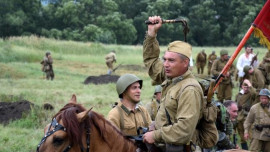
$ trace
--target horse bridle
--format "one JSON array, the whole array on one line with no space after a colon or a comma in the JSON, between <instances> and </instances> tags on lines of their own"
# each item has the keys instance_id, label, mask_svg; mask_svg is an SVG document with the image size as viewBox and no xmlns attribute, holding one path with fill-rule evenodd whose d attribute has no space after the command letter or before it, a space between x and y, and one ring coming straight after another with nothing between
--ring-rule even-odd
<instances>
[{"instance_id":1,"label":"horse bridle","mask_svg":"<svg viewBox=\"0 0 270 152\"><path fill-rule=\"evenodd\" d=\"M57 131L61 130L66 132L66 128L57 122L56 118L53 118L53 119L48 129L48 130L45 135L41 140L37 147L37 148L36 152L39 152L39 149L42 144L46 141L47 137L48 137ZM90 130L88 127L86 133L87 135L86 140L87 148L86 152L89 152L90 146ZM68 152L72 147L72 145L68 145L64 150L63 152ZM81 152L84 152L84 149L82 145L81 148ZM53 127L55 128L51 130L50 130L52 126Z\"/></svg>"}]
</instances>

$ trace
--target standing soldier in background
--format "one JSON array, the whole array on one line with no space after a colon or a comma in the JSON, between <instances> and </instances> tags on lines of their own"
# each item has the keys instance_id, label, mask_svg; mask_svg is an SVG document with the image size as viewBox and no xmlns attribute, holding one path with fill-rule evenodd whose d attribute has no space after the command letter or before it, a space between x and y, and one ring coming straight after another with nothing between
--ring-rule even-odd
<instances>
[{"instance_id":1,"label":"standing soldier in background","mask_svg":"<svg viewBox=\"0 0 270 152\"><path fill-rule=\"evenodd\" d=\"M149 22L158 24L149 24L146 36L143 45L143 57L145 66L148 68L148 73L154 84L161 84L162 88L162 92L161 103L155 121L155 130L145 133L143 137L143 142L151 144L153 143L166 145L166 150L172 149L178 152L182 152L190 149L191 147L190 142L196 130L197 123L202 115L203 102L203 93L202 88L189 69L189 64L192 51L191 45L185 42L177 41L170 43L163 57L163 61L159 60L160 51L159 44L156 38L158 31L162 25L162 21L160 16L149 17Z\"/></svg>"},{"instance_id":2,"label":"standing soldier in background","mask_svg":"<svg viewBox=\"0 0 270 152\"><path fill-rule=\"evenodd\" d=\"M208 56L208 75L212 74L211 73L211 68L213 64L213 63L217 58L217 54L216 56L215 51L211 51L213 52Z\"/></svg>"},{"instance_id":3,"label":"standing soldier in background","mask_svg":"<svg viewBox=\"0 0 270 152\"><path fill-rule=\"evenodd\" d=\"M259 67L262 71L266 79L266 84L269 85L270 83L270 50L268 50L264 57L262 62L260 63Z\"/></svg>"},{"instance_id":4,"label":"standing soldier in background","mask_svg":"<svg viewBox=\"0 0 270 152\"><path fill-rule=\"evenodd\" d=\"M52 81L54 78L54 73L52 63L53 65L53 60L50 52L48 52L50 51L46 52L44 57L42 61L40 62L42 65L42 71L46 73L46 79L49 80L51 79Z\"/></svg>"},{"instance_id":5,"label":"standing soldier in background","mask_svg":"<svg viewBox=\"0 0 270 152\"><path fill-rule=\"evenodd\" d=\"M105 56L106 64L108 68L108 70L107 74L110 75L113 71L113 63L115 62L116 64L116 54L115 50L112 50L110 53Z\"/></svg>"},{"instance_id":6,"label":"standing soldier in background","mask_svg":"<svg viewBox=\"0 0 270 152\"><path fill-rule=\"evenodd\" d=\"M149 114L146 109L138 104L140 101L141 90L143 82L143 81L136 76L132 74L125 74L119 78L116 84L116 87L118 95L120 100L116 106L108 113L108 120L114 124L117 128L119 128L125 136L137 136L137 130L141 127L147 128L151 123L152 122Z\"/></svg>"},{"instance_id":7,"label":"standing soldier in background","mask_svg":"<svg viewBox=\"0 0 270 152\"><path fill-rule=\"evenodd\" d=\"M248 150L248 146L247 142L244 137L244 123L249 112L251 107L258 102L257 97L256 91L252 86L251 82L247 79L244 79L244 80L241 87L242 88L238 94L236 96L236 100L238 107L237 127L237 131L241 139L241 145L242 149L247 150Z\"/></svg>"},{"instance_id":8,"label":"standing soldier in background","mask_svg":"<svg viewBox=\"0 0 270 152\"><path fill-rule=\"evenodd\" d=\"M232 65L225 75L218 88L218 90L217 97L220 102L223 103L223 100L231 100L232 95L232 91L233 85L232 78L231 78L234 72L235 68L235 67L232 63ZM212 74L216 79L221 72L226 64L228 60L228 51L226 50L221 50L220 53L220 58L214 61L214 62L211 69Z\"/></svg>"},{"instance_id":9,"label":"standing soldier in background","mask_svg":"<svg viewBox=\"0 0 270 152\"><path fill-rule=\"evenodd\" d=\"M260 98L260 102L252 106L244 124L245 133L244 136L246 140L250 137L249 130L252 129L252 137L249 150L252 151L261 152L259 151L266 152L270 152L270 103L269 104L270 96L270 91L267 89L261 89L259 93Z\"/></svg>"},{"instance_id":10,"label":"standing soldier in background","mask_svg":"<svg viewBox=\"0 0 270 152\"><path fill-rule=\"evenodd\" d=\"M199 52L196 58L197 73L199 74L203 74L205 65L206 65L207 57L206 53L205 53L204 49L200 52Z\"/></svg>"},{"instance_id":11,"label":"standing soldier in background","mask_svg":"<svg viewBox=\"0 0 270 152\"><path fill-rule=\"evenodd\" d=\"M257 69L258 68L253 68L252 66L246 65L244 68L244 73L245 73L243 78L246 79L247 79L251 82L252 86L257 90L258 93L261 89L265 88L268 88L268 85L266 85L266 79L263 74L262 71Z\"/></svg>"},{"instance_id":12,"label":"standing soldier in background","mask_svg":"<svg viewBox=\"0 0 270 152\"><path fill-rule=\"evenodd\" d=\"M158 110L159 109L161 94L162 87L159 85L158 84L155 88L154 94L151 102L150 102L146 104L146 108L149 113L151 117L152 121L154 121Z\"/></svg>"}]
</instances>

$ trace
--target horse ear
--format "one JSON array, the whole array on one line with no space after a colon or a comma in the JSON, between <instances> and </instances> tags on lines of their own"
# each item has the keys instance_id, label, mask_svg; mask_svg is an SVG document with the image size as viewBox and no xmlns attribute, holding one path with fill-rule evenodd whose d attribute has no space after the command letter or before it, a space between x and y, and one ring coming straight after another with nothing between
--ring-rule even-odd
<instances>
[{"instance_id":1,"label":"horse ear","mask_svg":"<svg viewBox=\"0 0 270 152\"><path fill-rule=\"evenodd\" d=\"M82 112L78 114L77 113L77 118L79 122L83 122L86 118L88 118L89 115L88 114L92 109L94 107L91 108L88 110Z\"/></svg>"},{"instance_id":2,"label":"horse ear","mask_svg":"<svg viewBox=\"0 0 270 152\"><path fill-rule=\"evenodd\" d=\"M75 103L76 104L77 103L76 96L77 95L73 94L71 99L70 99L69 103Z\"/></svg>"}]
</instances>

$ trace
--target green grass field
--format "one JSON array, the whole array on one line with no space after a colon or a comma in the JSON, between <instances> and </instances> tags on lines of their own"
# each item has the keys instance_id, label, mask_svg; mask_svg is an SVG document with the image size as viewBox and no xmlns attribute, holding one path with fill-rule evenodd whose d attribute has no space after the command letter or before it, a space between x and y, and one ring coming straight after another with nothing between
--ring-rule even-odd
<instances>
[{"instance_id":1,"label":"green grass field","mask_svg":"<svg viewBox=\"0 0 270 152\"><path fill-rule=\"evenodd\" d=\"M0 39L0 102L14 102L23 99L27 100L38 106L42 106L45 102L54 105L55 109L49 113L37 108L33 108L29 115L25 115L23 119L11 122L7 125L0 125L0 152L33 152L43 136L43 129L57 111L67 103L74 93L77 97L77 101L87 108L94 107L93 110L98 112L106 116L112 105L118 99L114 83L98 85L90 84L84 86L83 81L89 76L96 76L108 73L104 60L105 55L112 49L116 50L117 56L117 64L130 65L138 65L143 66L142 49L141 45L132 46L118 45L108 45L97 43L86 43L70 41L62 41L53 39L39 38L35 36L28 37L12 37L6 40ZM114 75L121 75L127 73L135 74L144 81L142 91L142 105L151 100L154 88L151 84L151 80L146 71L135 71L119 68ZM55 81L50 81L44 80L44 76L41 70L40 62L47 50L51 51L54 61ZM231 55L236 47L193 47L193 60L198 52L204 48L209 55L214 49L219 56L219 51L223 48L228 49ZM260 52L259 57L260 61L264 55L266 48L254 48L255 53ZM163 45L160 50L163 52L167 49ZM233 92L234 96L238 92L236 87ZM192 72L196 73L195 66ZM244 49L240 52L243 53Z\"/></svg>"}]
</instances>

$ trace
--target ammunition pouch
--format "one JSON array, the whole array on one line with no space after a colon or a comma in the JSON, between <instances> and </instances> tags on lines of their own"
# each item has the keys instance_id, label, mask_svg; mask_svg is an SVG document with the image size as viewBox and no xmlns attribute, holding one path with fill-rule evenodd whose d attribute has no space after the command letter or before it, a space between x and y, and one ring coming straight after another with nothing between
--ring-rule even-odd
<instances>
[{"instance_id":1,"label":"ammunition pouch","mask_svg":"<svg viewBox=\"0 0 270 152\"><path fill-rule=\"evenodd\" d=\"M263 130L263 126L261 125L255 125L255 129L260 132Z\"/></svg>"},{"instance_id":2,"label":"ammunition pouch","mask_svg":"<svg viewBox=\"0 0 270 152\"><path fill-rule=\"evenodd\" d=\"M270 125L264 125L258 124L260 125L255 125L255 129L260 132L264 129L262 128L269 128L270 130Z\"/></svg>"},{"instance_id":3,"label":"ammunition pouch","mask_svg":"<svg viewBox=\"0 0 270 152\"><path fill-rule=\"evenodd\" d=\"M182 145L176 145L170 144L166 144L166 152L183 152L184 150L184 146Z\"/></svg>"}]
</instances>

